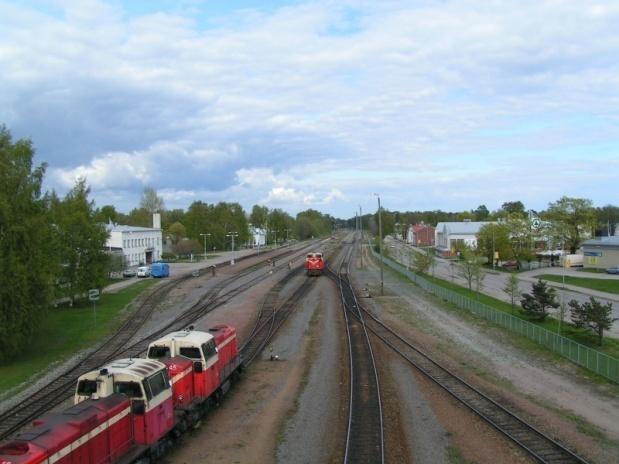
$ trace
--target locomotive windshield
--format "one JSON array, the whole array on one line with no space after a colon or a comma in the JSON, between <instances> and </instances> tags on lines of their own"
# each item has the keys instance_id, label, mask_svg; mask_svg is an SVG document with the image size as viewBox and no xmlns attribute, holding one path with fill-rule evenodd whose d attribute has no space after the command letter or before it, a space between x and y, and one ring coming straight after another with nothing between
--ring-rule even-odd
<instances>
[{"instance_id":1,"label":"locomotive windshield","mask_svg":"<svg viewBox=\"0 0 619 464\"><path fill-rule=\"evenodd\" d=\"M181 347L179 351L180 355L188 358L194 360L201 360L202 358L200 350L198 347Z\"/></svg>"},{"instance_id":2,"label":"locomotive windshield","mask_svg":"<svg viewBox=\"0 0 619 464\"><path fill-rule=\"evenodd\" d=\"M146 394L147 399L149 400L154 397L155 397L165 390L170 388L169 378L166 370L162 370L144 380L143 384Z\"/></svg>"},{"instance_id":3,"label":"locomotive windshield","mask_svg":"<svg viewBox=\"0 0 619 464\"><path fill-rule=\"evenodd\" d=\"M202 345L202 349L205 357L207 359L217 354L217 349L214 340L210 340L210 341Z\"/></svg>"},{"instance_id":4,"label":"locomotive windshield","mask_svg":"<svg viewBox=\"0 0 619 464\"><path fill-rule=\"evenodd\" d=\"M149 348L148 354L148 358L153 359L165 358L169 358L170 356L170 348L166 346L153 346Z\"/></svg>"},{"instance_id":5,"label":"locomotive windshield","mask_svg":"<svg viewBox=\"0 0 619 464\"><path fill-rule=\"evenodd\" d=\"M87 379L78 381L77 394L83 396L89 396L97 392L97 380L85 380Z\"/></svg>"},{"instance_id":6,"label":"locomotive windshield","mask_svg":"<svg viewBox=\"0 0 619 464\"><path fill-rule=\"evenodd\" d=\"M130 398L142 398L142 393L139 382L114 382L114 392L123 394Z\"/></svg>"}]
</instances>

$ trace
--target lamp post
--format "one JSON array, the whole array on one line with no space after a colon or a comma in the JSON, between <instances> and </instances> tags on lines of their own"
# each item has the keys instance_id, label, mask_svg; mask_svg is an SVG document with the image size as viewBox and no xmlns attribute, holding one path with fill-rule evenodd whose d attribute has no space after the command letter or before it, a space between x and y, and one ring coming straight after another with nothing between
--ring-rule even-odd
<instances>
[{"instance_id":1,"label":"lamp post","mask_svg":"<svg viewBox=\"0 0 619 464\"><path fill-rule=\"evenodd\" d=\"M199 235L204 237L204 261L206 261L207 257L207 236L211 236L211 234L209 233L199 233L201 234Z\"/></svg>"},{"instance_id":2,"label":"lamp post","mask_svg":"<svg viewBox=\"0 0 619 464\"><path fill-rule=\"evenodd\" d=\"M231 244L232 251L232 255L231 259L230 264L233 265L235 264L234 247L234 238L239 234L235 232L231 232L225 235L228 237L231 237L232 245Z\"/></svg>"},{"instance_id":3,"label":"lamp post","mask_svg":"<svg viewBox=\"0 0 619 464\"><path fill-rule=\"evenodd\" d=\"M379 242L380 264L381 288L381 296L384 295L384 270L382 242L382 227L381 210L380 197L378 193L373 194L377 197L378 201L378 207L379 229Z\"/></svg>"}]
</instances>

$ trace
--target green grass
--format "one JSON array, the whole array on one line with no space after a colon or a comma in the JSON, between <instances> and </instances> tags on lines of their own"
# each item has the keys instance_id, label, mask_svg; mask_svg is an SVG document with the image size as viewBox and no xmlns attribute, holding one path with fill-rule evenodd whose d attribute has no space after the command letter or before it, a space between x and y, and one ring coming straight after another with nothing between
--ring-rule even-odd
<instances>
[{"instance_id":1,"label":"green grass","mask_svg":"<svg viewBox=\"0 0 619 464\"><path fill-rule=\"evenodd\" d=\"M549 317L543 322L535 321L530 319L520 311L519 297L517 300L513 311L510 303L505 302L486 295L475 292L445 280L429 276L423 276L427 279L438 285L477 301L500 311L505 312L556 333L559 331L559 320ZM567 322L564 322L561 327L561 335L577 342L613 357L619 358L619 339L605 336L601 347L597 343L597 337L592 331L584 329L579 329Z\"/></svg>"},{"instance_id":2,"label":"green grass","mask_svg":"<svg viewBox=\"0 0 619 464\"><path fill-rule=\"evenodd\" d=\"M565 283L571 285L607 292L608 293L619 294L619 279L601 279L581 277L577 277L565 276ZM559 275L543 274L534 276L538 278L559 283L563 283L563 276Z\"/></svg>"},{"instance_id":3,"label":"green grass","mask_svg":"<svg viewBox=\"0 0 619 464\"><path fill-rule=\"evenodd\" d=\"M0 366L0 396L32 377L36 377L47 368L54 364L65 360L80 351L96 344L104 339L124 319L123 310L131 301L143 291L157 282L154 278L136 283L114 294L102 294L100 300L96 302L96 326L95 322L92 303L86 302L72 308L64 307L56 309L50 309L29 346L16 358Z\"/></svg>"}]
</instances>

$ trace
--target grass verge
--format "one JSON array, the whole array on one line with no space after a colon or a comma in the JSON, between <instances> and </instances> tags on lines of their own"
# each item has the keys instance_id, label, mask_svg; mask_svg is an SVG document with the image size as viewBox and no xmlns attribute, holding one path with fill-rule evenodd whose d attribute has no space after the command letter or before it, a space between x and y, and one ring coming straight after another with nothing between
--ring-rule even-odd
<instances>
[{"instance_id":1,"label":"grass verge","mask_svg":"<svg viewBox=\"0 0 619 464\"><path fill-rule=\"evenodd\" d=\"M46 315L39 331L33 338L32 342L19 356L7 363L0 365L0 397L13 388L25 382L33 376L37 376L47 368L69 358L81 350L88 348L100 342L115 329L123 320L123 311L131 301L143 291L157 282L154 278L136 283L114 294L102 294L100 299L96 304L96 326L92 303L87 303L71 308L64 308L50 309Z\"/></svg>"},{"instance_id":2,"label":"grass verge","mask_svg":"<svg viewBox=\"0 0 619 464\"><path fill-rule=\"evenodd\" d=\"M601 279L581 277L564 276L566 285L567 284L615 294L619 294L619 279ZM559 275L545 274L541 274L534 277L554 282L563 283L563 276Z\"/></svg>"}]
</instances>

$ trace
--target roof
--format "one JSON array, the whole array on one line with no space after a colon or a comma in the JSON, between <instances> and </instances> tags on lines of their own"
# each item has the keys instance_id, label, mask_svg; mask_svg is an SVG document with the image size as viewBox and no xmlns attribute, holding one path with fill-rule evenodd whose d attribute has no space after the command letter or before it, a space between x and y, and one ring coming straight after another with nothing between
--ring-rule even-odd
<instances>
[{"instance_id":1,"label":"roof","mask_svg":"<svg viewBox=\"0 0 619 464\"><path fill-rule=\"evenodd\" d=\"M619 236L612 236L608 237L604 237L593 239L588 240L583 243L583 247L613 247L611 248L619 247Z\"/></svg>"},{"instance_id":2,"label":"roof","mask_svg":"<svg viewBox=\"0 0 619 464\"><path fill-rule=\"evenodd\" d=\"M472 222L442 222L438 223L436 227L436 231L440 233L456 234L469 235L476 235L484 225L495 223L491 221L486 221L476 222L470 221Z\"/></svg>"},{"instance_id":3,"label":"roof","mask_svg":"<svg viewBox=\"0 0 619 464\"><path fill-rule=\"evenodd\" d=\"M109 363L102 367L102 369L107 369L107 374L124 374L141 378L146 378L162 369L164 365L158 361L140 358L134 358L130 359L120 359ZM96 370L95 372L100 372L100 370Z\"/></svg>"},{"instance_id":4,"label":"roof","mask_svg":"<svg viewBox=\"0 0 619 464\"><path fill-rule=\"evenodd\" d=\"M173 340L185 342L194 346L199 346L207 342L213 338L213 336L207 332L188 330L184 330L171 333L151 343L151 345L155 345L168 344Z\"/></svg>"},{"instance_id":5,"label":"roof","mask_svg":"<svg viewBox=\"0 0 619 464\"><path fill-rule=\"evenodd\" d=\"M160 229L150 228L125 225L111 224L106 224L106 230L109 232L150 232L154 231L158 232L162 230Z\"/></svg>"}]
</instances>

